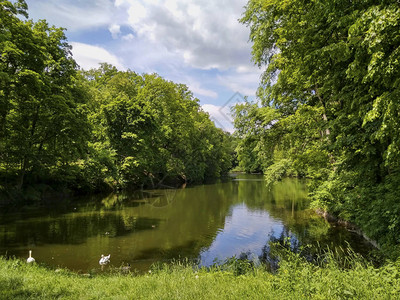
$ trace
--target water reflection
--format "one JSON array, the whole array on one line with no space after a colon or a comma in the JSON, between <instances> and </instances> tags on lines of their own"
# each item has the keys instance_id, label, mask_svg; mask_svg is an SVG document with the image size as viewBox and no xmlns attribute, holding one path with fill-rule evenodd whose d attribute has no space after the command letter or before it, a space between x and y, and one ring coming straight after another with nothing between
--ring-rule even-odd
<instances>
[{"instance_id":1,"label":"water reflection","mask_svg":"<svg viewBox=\"0 0 400 300\"><path fill-rule=\"evenodd\" d=\"M232 181L180 189L156 190L81 199L50 209L4 214L0 215L0 254L5 254L26 257L28 250L32 248L36 260L56 267L60 266L79 271L86 271L99 268L98 261L101 254L111 254L111 264L117 267L127 263L138 270L146 270L154 262L186 257L199 260L205 265L245 252L262 257L268 241L286 236L290 236L300 244L315 244L345 247L347 240L356 250L363 251L369 247L362 239L340 228L332 227L324 220L307 209L308 205L306 186L303 181L288 179L274 186L272 190L266 188L261 176L240 175Z\"/></svg>"}]
</instances>

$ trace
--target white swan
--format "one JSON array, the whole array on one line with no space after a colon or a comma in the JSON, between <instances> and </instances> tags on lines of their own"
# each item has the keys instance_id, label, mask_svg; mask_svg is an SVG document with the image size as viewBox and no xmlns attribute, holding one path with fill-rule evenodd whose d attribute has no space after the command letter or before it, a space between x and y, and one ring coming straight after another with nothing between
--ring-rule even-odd
<instances>
[{"instance_id":1,"label":"white swan","mask_svg":"<svg viewBox=\"0 0 400 300\"><path fill-rule=\"evenodd\" d=\"M35 259L31 256L32 252L33 251L29 250L29 256L27 260L27 263L31 263L35 262Z\"/></svg>"},{"instance_id":2,"label":"white swan","mask_svg":"<svg viewBox=\"0 0 400 300\"><path fill-rule=\"evenodd\" d=\"M101 258L99 261L99 264L103 266L104 265L105 265L110 262L110 253L108 256L104 256L102 253Z\"/></svg>"}]
</instances>

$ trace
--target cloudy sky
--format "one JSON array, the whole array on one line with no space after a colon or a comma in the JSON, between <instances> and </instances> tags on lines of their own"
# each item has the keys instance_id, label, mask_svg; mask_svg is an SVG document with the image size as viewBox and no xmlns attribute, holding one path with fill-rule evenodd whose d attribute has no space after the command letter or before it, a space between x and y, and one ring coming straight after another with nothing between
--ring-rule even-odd
<instances>
[{"instance_id":1,"label":"cloudy sky","mask_svg":"<svg viewBox=\"0 0 400 300\"><path fill-rule=\"evenodd\" d=\"M78 0L27 0L29 16L34 20L45 19L52 25L65 28L68 41L73 47L74 58L83 69L98 67L99 62L108 62L121 69L130 69L138 73L157 73L168 80L186 84L200 101L204 110L208 111L219 127L232 131L227 111L226 104L231 105L242 100L240 95L254 97L258 85L261 72L251 61L251 45L248 41L249 29L238 22L244 10L247 0Z\"/></svg>"}]
</instances>

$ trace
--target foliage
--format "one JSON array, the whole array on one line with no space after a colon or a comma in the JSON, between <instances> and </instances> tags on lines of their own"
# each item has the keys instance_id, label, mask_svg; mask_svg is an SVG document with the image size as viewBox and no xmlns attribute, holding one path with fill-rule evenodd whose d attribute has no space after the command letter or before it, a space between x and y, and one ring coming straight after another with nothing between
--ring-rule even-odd
<instances>
[{"instance_id":1,"label":"foliage","mask_svg":"<svg viewBox=\"0 0 400 300\"><path fill-rule=\"evenodd\" d=\"M242 22L250 27L250 39L253 43L253 57L255 64L267 66L258 94L261 101L259 105L249 104L237 107L235 125L243 141L238 150L239 163L249 166L256 164L262 167L269 181L280 179L286 169L293 170L287 175L304 176L314 179L311 185L311 193L315 204L356 223L372 238L377 240L383 245L399 245L400 222L398 212L400 187L394 183L399 181L399 149L400 41L400 6L390 1L360 1L356 3L345 1L267 1L249 0ZM246 156L240 153L252 153Z\"/></svg>"},{"instance_id":2,"label":"foliage","mask_svg":"<svg viewBox=\"0 0 400 300\"><path fill-rule=\"evenodd\" d=\"M86 105L87 98L78 77L76 64L71 55L70 51L71 47L65 42L65 36L62 29L51 27L44 21L33 22L20 20L16 14L20 13L26 15L26 5L24 1L18 1L16 5L4 0L0 5L0 49L1 53L0 66L0 170L4 178L16 178L18 189L22 188L28 175L28 180L37 182L37 178L46 178L58 176L58 169L67 170L70 166L70 162L84 155L86 148L86 141L89 135Z\"/></svg>"},{"instance_id":3,"label":"foliage","mask_svg":"<svg viewBox=\"0 0 400 300\"><path fill-rule=\"evenodd\" d=\"M279 262L279 269L275 274L271 274L261 267L251 267L244 261L230 261L231 271L227 266L215 267L210 269L198 268L186 263L177 263L154 268L149 273L137 276L134 272L121 272L108 275L104 274L75 274L68 271L59 269L55 271L36 265L30 265L18 260L10 260L0 259L0 292L1 298L10 299L35 299L50 298L73 299L111 298L126 299L136 298L155 299L237 299L241 298L262 299L354 299L391 298L399 294L400 278L400 262L389 262L382 267L377 268L356 259L349 261L345 269L331 256L325 256L324 263L319 266L307 262L298 255L288 251L281 254L283 259Z\"/></svg>"},{"instance_id":4,"label":"foliage","mask_svg":"<svg viewBox=\"0 0 400 300\"><path fill-rule=\"evenodd\" d=\"M230 145L230 138L221 130L216 128L186 86L168 81L155 74L146 74L142 76L130 71L123 72L105 64L99 68L85 73L92 96L92 113L90 117L94 124L94 143L105 146L101 150L109 153L109 161L114 163L113 170L110 175L123 187L145 184L154 187L163 184L165 180L179 180L183 182L200 182L209 177L218 177L224 174L230 169L232 159Z\"/></svg>"},{"instance_id":5,"label":"foliage","mask_svg":"<svg viewBox=\"0 0 400 300\"><path fill-rule=\"evenodd\" d=\"M286 159L282 159L267 168L265 174L266 172L265 178L267 186L269 186L277 181L279 181L283 178L290 174L288 170L291 166L291 161Z\"/></svg>"},{"instance_id":6,"label":"foliage","mask_svg":"<svg viewBox=\"0 0 400 300\"><path fill-rule=\"evenodd\" d=\"M24 0L14 2L0 1L0 161L1 197L18 199L32 191L30 199L40 200L46 189L67 190L90 192L118 187L159 186L167 181L200 182L207 178L221 176L231 168L232 160L231 137L215 126L185 85L168 81L155 74L139 75L132 71L118 71L115 67L104 64L98 69L81 73L71 54L71 49L61 28L51 27L43 19L37 22L22 20L22 16L27 17L27 6Z\"/></svg>"},{"instance_id":7,"label":"foliage","mask_svg":"<svg viewBox=\"0 0 400 300\"><path fill-rule=\"evenodd\" d=\"M275 125L274 123L278 116L277 112L267 107L262 107L260 108L254 103L245 102L245 103L237 105L233 108L234 121L234 125L236 129L235 136L238 141L236 149L240 168L249 173L262 171L265 167L271 163L272 157L271 149L276 141L279 137L279 133L272 131L266 131ZM268 132L272 134L267 136L263 134Z\"/></svg>"}]
</instances>

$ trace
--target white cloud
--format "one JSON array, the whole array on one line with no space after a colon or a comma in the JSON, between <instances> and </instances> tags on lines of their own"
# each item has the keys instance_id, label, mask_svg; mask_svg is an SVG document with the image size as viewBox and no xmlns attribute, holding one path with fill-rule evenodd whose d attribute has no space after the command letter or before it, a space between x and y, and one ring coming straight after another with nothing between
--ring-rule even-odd
<instances>
[{"instance_id":1,"label":"white cloud","mask_svg":"<svg viewBox=\"0 0 400 300\"><path fill-rule=\"evenodd\" d=\"M40 1L34 0L26 0L29 8L28 12L30 16L36 19L46 19L50 24L66 28L70 31L77 31L85 29L94 28L101 26L109 26L117 16L117 11L112 0L101 0L91 1L71 0L67 1L53 0Z\"/></svg>"},{"instance_id":2,"label":"white cloud","mask_svg":"<svg viewBox=\"0 0 400 300\"><path fill-rule=\"evenodd\" d=\"M182 71L181 64L182 60L177 55L166 50L164 46L160 44L154 44L143 40L139 37L137 37L132 34L125 38L123 37L122 44L118 44L116 50L119 56L124 57L124 63L133 70L140 73L144 72L147 73L158 73L164 76L170 74L166 79L182 82L182 78L186 75ZM180 76L175 76L178 72Z\"/></svg>"},{"instance_id":3,"label":"white cloud","mask_svg":"<svg viewBox=\"0 0 400 300\"><path fill-rule=\"evenodd\" d=\"M203 110L209 113L211 117L213 117L217 119L224 119L224 117L222 113L221 114L222 106L219 106L211 104L205 104L203 105L202 106Z\"/></svg>"},{"instance_id":4,"label":"white cloud","mask_svg":"<svg viewBox=\"0 0 400 300\"><path fill-rule=\"evenodd\" d=\"M217 127L221 128L226 131L233 133L234 130L233 119L231 115L230 108L232 107L231 105L225 106L219 106L211 104L204 104L203 106L202 104L202 109L210 115L210 119L214 122Z\"/></svg>"},{"instance_id":5,"label":"white cloud","mask_svg":"<svg viewBox=\"0 0 400 300\"><path fill-rule=\"evenodd\" d=\"M113 25L109 26L109 30L111 34L113 39L117 39L119 35L121 32L121 30L120 25L115 24L111 24Z\"/></svg>"},{"instance_id":6,"label":"white cloud","mask_svg":"<svg viewBox=\"0 0 400 300\"><path fill-rule=\"evenodd\" d=\"M115 5L128 11L128 23L137 34L141 38L163 46L170 52L179 53L183 60L188 66L201 69L210 69L215 68L224 69L243 67L250 65L250 46L247 42L248 38L248 29L237 21L241 16L246 0L215 1L203 0L194 1L186 0L116 0Z\"/></svg>"},{"instance_id":7,"label":"white cloud","mask_svg":"<svg viewBox=\"0 0 400 300\"><path fill-rule=\"evenodd\" d=\"M255 96L257 89L259 85L260 78L262 71L258 69L254 69L253 71L244 71L244 70L237 72L232 72L231 74L218 76L218 80L220 84L224 86L233 91L236 91L244 95L249 96Z\"/></svg>"},{"instance_id":8,"label":"white cloud","mask_svg":"<svg viewBox=\"0 0 400 300\"><path fill-rule=\"evenodd\" d=\"M212 90L204 88L202 83L198 81L199 80L193 77L182 74L181 75L177 75L181 77L181 82L187 85L192 92L198 97L199 96L203 96L214 99L218 98L218 93Z\"/></svg>"},{"instance_id":9,"label":"white cloud","mask_svg":"<svg viewBox=\"0 0 400 300\"><path fill-rule=\"evenodd\" d=\"M129 19L129 23L134 27L138 26L141 22L145 20L147 16L147 11L145 7L140 3L136 2L132 2L134 3L131 3L129 9L128 8ZM146 28L146 24L144 23L138 28Z\"/></svg>"},{"instance_id":10,"label":"white cloud","mask_svg":"<svg viewBox=\"0 0 400 300\"><path fill-rule=\"evenodd\" d=\"M112 54L105 49L98 46L94 46L86 44L73 42L69 44L71 44L73 48L72 50L73 56L82 69L88 70L92 68L98 68L100 63L104 63L105 62L111 64L115 66L121 70L125 69L123 65L116 56Z\"/></svg>"},{"instance_id":11,"label":"white cloud","mask_svg":"<svg viewBox=\"0 0 400 300\"><path fill-rule=\"evenodd\" d=\"M130 41L134 39L134 35L130 33L131 34L129 34L122 36L122 39L126 41Z\"/></svg>"},{"instance_id":12,"label":"white cloud","mask_svg":"<svg viewBox=\"0 0 400 300\"><path fill-rule=\"evenodd\" d=\"M122 4L126 1L122 0L115 0L115 6L118 7L122 5L124 5Z\"/></svg>"},{"instance_id":13,"label":"white cloud","mask_svg":"<svg viewBox=\"0 0 400 300\"><path fill-rule=\"evenodd\" d=\"M254 67L251 61L251 46L248 42L248 28L238 22L244 10L247 0L222 0L218 1L204 0L101 0L94 1L84 0L27 0L30 14L34 19L47 19L49 23L68 28L67 35L70 40L84 43L72 43L74 57L84 70L95 67L102 62L108 62L121 69L129 68L140 73L144 72L149 73L156 72L167 79L187 84L196 96L219 104L225 101L224 94L237 91L245 95L253 96L258 86L261 71Z\"/></svg>"},{"instance_id":14,"label":"white cloud","mask_svg":"<svg viewBox=\"0 0 400 300\"><path fill-rule=\"evenodd\" d=\"M219 94L214 91L207 89L201 88L199 85L195 84L188 84L189 87L192 92L198 95L205 96L211 98L217 98Z\"/></svg>"}]
</instances>

